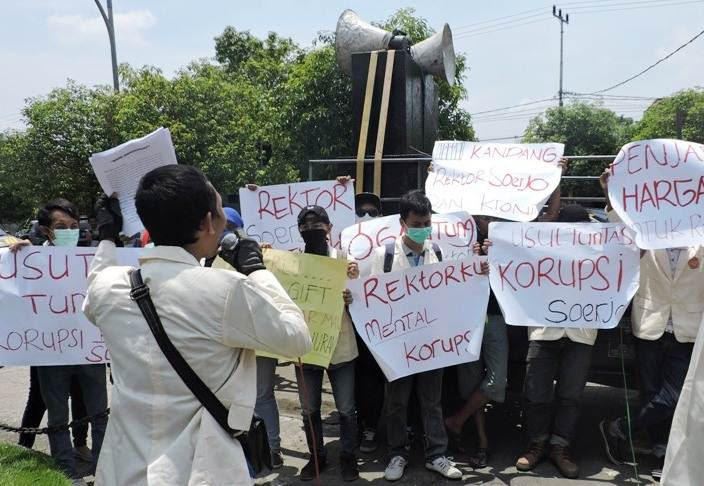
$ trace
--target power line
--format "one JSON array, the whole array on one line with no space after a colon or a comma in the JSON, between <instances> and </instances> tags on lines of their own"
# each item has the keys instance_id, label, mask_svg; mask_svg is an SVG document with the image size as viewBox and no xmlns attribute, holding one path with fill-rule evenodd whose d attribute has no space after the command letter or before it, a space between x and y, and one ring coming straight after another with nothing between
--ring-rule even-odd
<instances>
[{"instance_id":1,"label":"power line","mask_svg":"<svg viewBox=\"0 0 704 486\"><path fill-rule=\"evenodd\" d=\"M489 30L481 30L475 33L474 31L453 36L454 39L467 38L499 31L507 30L527 25L547 21L545 20L550 20L551 16L546 16L546 17L530 21L497 28Z\"/></svg>"},{"instance_id":2,"label":"power line","mask_svg":"<svg viewBox=\"0 0 704 486\"><path fill-rule=\"evenodd\" d=\"M487 110L482 111L478 112L470 113L471 116L487 113L506 110L511 108L531 105L540 103L548 101L552 101L556 99L555 97L550 97L552 98L548 98L524 103L513 105L506 107Z\"/></svg>"},{"instance_id":3,"label":"power line","mask_svg":"<svg viewBox=\"0 0 704 486\"><path fill-rule=\"evenodd\" d=\"M615 84L607 88L597 91L590 93L591 94L596 94L601 93L612 90L629 82L647 72L652 69L692 43L698 38L704 34L704 29L688 41L680 46L676 49L638 73L630 77L625 80Z\"/></svg>"},{"instance_id":4,"label":"power line","mask_svg":"<svg viewBox=\"0 0 704 486\"><path fill-rule=\"evenodd\" d=\"M513 136L501 137L486 139L482 139L478 140L481 142L496 141L502 140L517 139L522 139L524 135L515 135Z\"/></svg>"},{"instance_id":5,"label":"power line","mask_svg":"<svg viewBox=\"0 0 704 486\"><path fill-rule=\"evenodd\" d=\"M592 10L582 11L577 12L581 15L596 13L611 12L653 8L664 7L668 7L679 6L698 3L703 3L703 0L686 0L688 1L671 2L653 5L648 5L631 7L615 8L608 8Z\"/></svg>"}]
</instances>

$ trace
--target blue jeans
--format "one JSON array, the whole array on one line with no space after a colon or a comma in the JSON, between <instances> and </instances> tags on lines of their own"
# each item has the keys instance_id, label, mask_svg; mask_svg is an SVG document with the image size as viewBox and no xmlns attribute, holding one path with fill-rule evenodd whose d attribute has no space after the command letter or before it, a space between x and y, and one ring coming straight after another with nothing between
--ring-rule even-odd
<instances>
[{"instance_id":1,"label":"blue jeans","mask_svg":"<svg viewBox=\"0 0 704 486\"><path fill-rule=\"evenodd\" d=\"M653 442L656 455L664 453L668 438L672 419L688 369L693 349L693 343L681 343L677 341L672 333L665 332L662 337L654 341L636 339L639 370L641 407L639 413L633 417L631 423L632 431L647 430ZM622 432L627 433L627 420L623 418L618 421Z\"/></svg>"},{"instance_id":2,"label":"blue jeans","mask_svg":"<svg viewBox=\"0 0 704 486\"><path fill-rule=\"evenodd\" d=\"M274 391L276 375L277 359L273 358L257 356L256 360L257 366L257 395L255 409L255 414L263 420L265 424L267 432L269 445L272 452L276 452L280 451L280 423L278 407Z\"/></svg>"},{"instance_id":3,"label":"blue jeans","mask_svg":"<svg viewBox=\"0 0 704 486\"><path fill-rule=\"evenodd\" d=\"M48 413L48 426L67 425L69 417L69 406L68 402L72 379L78 380L88 416L94 415L105 411L108 406L106 382L106 365L92 365L45 366L37 367L37 372L42 396L47 407ZM49 433L49 440L51 455L57 462L61 470L72 478L79 477L75 468L75 462L69 430ZM108 420L107 416L91 420L93 467L97 464Z\"/></svg>"},{"instance_id":4,"label":"blue jeans","mask_svg":"<svg viewBox=\"0 0 704 486\"><path fill-rule=\"evenodd\" d=\"M306 437L309 450L312 454L315 449L319 458L324 459L326 455L323 438L321 411L323 372L326 371L332 387L334 401L340 416L340 431L341 455L355 455L358 447L358 433L357 416L355 402L355 360L331 366L326 370L317 366L303 365L303 369L296 367L296 374ZM315 438L311 433L312 426Z\"/></svg>"},{"instance_id":5,"label":"blue jeans","mask_svg":"<svg viewBox=\"0 0 704 486\"><path fill-rule=\"evenodd\" d=\"M489 314L484 330L480 359L474 362L466 363L457 366L457 378L460 395L464 400L468 400L477 388L494 402L503 403L505 399L505 393L507 381L507 374L509 347L505 321L502 315L495 315Z\"/></svg>"}]
</instances>

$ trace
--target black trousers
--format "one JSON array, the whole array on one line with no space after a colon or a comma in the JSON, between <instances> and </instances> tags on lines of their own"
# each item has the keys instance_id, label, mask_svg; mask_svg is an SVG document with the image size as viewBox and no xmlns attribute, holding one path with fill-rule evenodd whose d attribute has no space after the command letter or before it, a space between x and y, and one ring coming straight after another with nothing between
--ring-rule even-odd
<instances>
[{"instance_id":1,"label":"black trousers","mask_svg":"<svg viewBox=\"0 0 704 486\"><path fill-rule=\"evenodd\" d=\"M355 332L359 356L356 361L355 398L361 430L368 429L376 429L381 416L385 397L385 387L386 379L376 361L359 335Z\"/></svg>"},{"instance_id":2,"label":"black trousers","mask_svg":"<svg viewBox=\"0 0 704 486\"><path fill-rule=\"evenodd\" d=\"M35 428L39 427L46 411L46 406L41 394L36 367L30 367L30 385L27 403L25 409L22 419L21 427L26 427ZM78 380L72 380L70 395L71 397L71 412L73 420L85 417L87 414ZM79 447L87 445L88 423L73 427L73 437L74 447ZM35 441L35 434L25 433L20 433L18 444L27 448L32 448Z\"/></svg>"}]
</instances>

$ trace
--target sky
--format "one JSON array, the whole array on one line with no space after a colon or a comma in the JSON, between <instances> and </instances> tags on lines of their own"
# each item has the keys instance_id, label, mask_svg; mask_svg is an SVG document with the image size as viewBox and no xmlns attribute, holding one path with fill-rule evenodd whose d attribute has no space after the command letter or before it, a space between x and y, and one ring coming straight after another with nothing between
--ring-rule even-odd
<instances>
[{"instance_id":1,"label":"sky","mask_svg":"<svg viewBox=\"0 0 704 486\"><path fill-rule=\"evenodd\" d=\"M513 141L522 134L530 118L557 102L560 54L560 22L551 16L552 4L539 0L390 1L284 0L260 0L254 1L114 0L118 60L139 67L152 64L169 76L192 60L214 56L214 39L228 24L261 37L272 30L310 49L318 31L333 31L343 9L351 8L367 21L382 21L399 8L412 7L437 30L447 21L453 32L455 51L466 55L470 69L464 81L469 94L461 106L473 114L474 129L481 140ZM42 96L71 79L88 86L113 83L106 29L93 0L3 0L0 4L0 130L23 128L21 112L27 98ZM704 0L573 0L556 4L570 17L564 33L564 91L592 93L629 78L688 41L704 28ZM642 99L608 98L602 105L637 120L653 99L704 83L704 35L666 61L625 85L607 92L610 96L646 97ZM502 110L496 109L548 99L548 101Z\"/></svg>"}]
</instances>

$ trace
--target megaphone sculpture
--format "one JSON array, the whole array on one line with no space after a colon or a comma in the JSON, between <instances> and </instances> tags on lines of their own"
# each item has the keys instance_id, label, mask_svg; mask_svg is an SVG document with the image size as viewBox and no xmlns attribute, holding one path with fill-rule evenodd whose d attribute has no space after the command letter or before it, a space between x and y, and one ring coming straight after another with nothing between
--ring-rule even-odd
<instances>
[{"instance_id":1,"label":"megaphone sculpture","mask_svg":"<svg viewBox=\"0 0 704 486\"><path fill-rule=\"evenodd\" d=\"M404 35L400 33L392 33L374 26L364 21L353 11L348 9L343 12L338 20L336 31L335 46L337 62L343 72L349 75L352 71L352 65L351 58L352 54L366 52L391 49L410 49L411 58L422 70L440 78L452 85L455 81L456 62L451 31L449 25L445 24L441 31L415 45L411 45L410 40Z\"/></svg>"}]
</instances>

